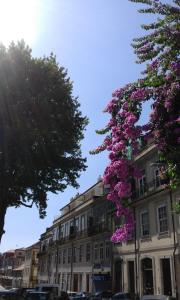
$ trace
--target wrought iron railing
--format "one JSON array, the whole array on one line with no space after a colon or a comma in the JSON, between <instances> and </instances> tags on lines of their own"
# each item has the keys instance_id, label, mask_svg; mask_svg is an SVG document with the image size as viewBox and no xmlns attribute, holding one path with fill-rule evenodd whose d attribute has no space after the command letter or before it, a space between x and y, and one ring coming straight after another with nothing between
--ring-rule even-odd
<instances>
[{"instance_id":1,"label":"wrought iron railing","mask_svg":"<svg viewBox=\"0 0 180 300\"><path fill-rule=\"evenodd\" d=\"M157 179L150 182L148 182L140 187L133 190L131 198L132 200L136 200L140 198L142 198L159 190L164 188L164 183L166 182L162 182L158 177Z\"/></svg>"}]
</instances>

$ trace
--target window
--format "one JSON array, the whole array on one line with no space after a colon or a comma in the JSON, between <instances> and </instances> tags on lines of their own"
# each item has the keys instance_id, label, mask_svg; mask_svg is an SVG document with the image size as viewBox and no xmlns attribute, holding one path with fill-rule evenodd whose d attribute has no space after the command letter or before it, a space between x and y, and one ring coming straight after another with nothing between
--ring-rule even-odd
<instances>
[{"instance_id":1,"label":"window","mask_svg":"<svg viewBox=\"0 0 180 300\"><path fill-rule=\"evenodd\" d=\"M91 246L89 242L87 245L86 243L86 261L89 262L90 261L91 253L90 248Z\"/></svg>"},{"instance_id":2,"label":"window","mask_svg":"<svg viewBox=\"0 0 180 300\"><path fill-rule=\"evenodd\" d=\"M77 253L76 247L73 247L73 262L76 263L77 261L76 253Z\"/></svg>"},{"instance_id":3,"label":"window","mask_svg":"<svg viewBox=\"0 0 180 300\"><path fill-rule=\"evenodd\" d=\"M82 215L81 218L81 231L84 231L85 227L85 215Z\"/></svg>"},{"instance_id":4,"label":"window","mask_svg":"<svg viewBox=\"0 0 180 300\"><path fill-rule=\"evenodd\" d=\"M68 263L72 262L71 261L71 248L68 248Z\"/></svg>"},{"instance_id":5,"label":"window","mask_svg":"<svg viewBox=\"0 0 180 300\"><path fill-rule=\"evenodd\" d=\"M141 224L141 235L142 237L146 237L150 235L150 230L149 226L150 228L149 221L149 215L148 211L145 211L141 212L140 218Z\"/></svg>"},{"instance_id":6,"label":"window","mask_svg":"<svg viewBox=\"0 0 180 300\"><path fill-rule=\"evenodd\" d=\"M155 182L155 186L156 188L160 186L161 185L160 178L160 171L158 167L156 170L155 168L154 174Z\"/></svg>"},{"instance_id":7,"label":"window","mask_svg":"<svg viewBox=\"0 0 180 300\"><path fill-rule=\"evenodd\" d=\"M168 231L168 227L167 212L167 206L165 205L161 205L163 206L158 207L158 230L160 234L167 233Z\"/></svg>"},{"instance_id":8,"label":"window","mask_svg":"<svg viewBox=\"0 0 180 300\"><path fill-rule=\"evenodd\" d=\"M58 262L58 254L57 250L54 254L54 264L56 265Z\"/></svg>"},{"instance_id":9,"label":"window","mask_svg":"<svg viewBox=\"0 0 180 300\"><path fill-rule=\"evenodd\" d=\"M75 221L75 225L76 231L79 231L79 218L76 218Z\"/></svg>"},{"instance_id":10,"label":"window","mask_svg":"<svg viewBox=\"0 0 180 300\"><path fill-rule=\"evenodd\" d=\"M58 284L60 284L61 277L61 273L59 273L58 276Z\"/></svg>"},{"instance_id":11,"label":"window","mask_svg":"<svg viewBox=\"0 0 180 300\"><path fill-rule=\"evenodd\" d=\"M110 244L111 243L107 242L106 241L105 250L106 259L110 258Z\"/></svg>"},{"instance_id":12,"label":"window","mask_svg":"<svg viewBox=\"0 0 180 300\"><path fill-rule=\"evenodd\" d=\"M65 274L62 274L62 278L61 287L62 290L65 290Z\"/></svg>"},{"instance_id":13,"label":"window","mask_svg":"<svg viewBox=\"0 0 180 300\"><path fill-rule=\"evenodd\" d=\"M83 261L84 249L84 245L80 245L79 252L79 262L82 262Z\"/></svg>"},{"instance_id":14,"label":"window","mask_svg":"<svg viewBox=\"0 0 180 300\"><path fill-rule=\"evenodd\" d=\"M67 237L69 234L69 223L66 223L65 226L65 236Z\"/></svg>"},{"instance_id":15,"label":"window","mask_svg":"<svg viewBox=\"0 0 180 300\"><path fill-rule=\"evenodd\" d=\"M99 251L100 256L100 260L103 260L104 258L104 244L102 243L100 243L100 253Z\"/></svg>"},{"instance_id":16,"label":"window","mask_svg":"<svg viewBox=\"0 0 180 300\"><path fill-rule=\"evenodd\" d=\"M67 276L67 284L66 289L69 290L70 290L71 286L70 288L70 280L71 274L68 273Z\"/></svg>"},{"instance_id":17,"label":"window","mask_svg":"<svg viewBox=\"0 0 180 300\"><path fill-rule=\"evenodd\" d=\"M61 238L64 237L64 225L61 225L60 232L60 236Z\"/></svg>"},{"instance_id":18,"label":"window","mask_svg":"<svg viewBox=\"0 0 180 300\"><path fill-rule=\"evenodd\" d=\"M63 252L63 264L67 263L66 262L66 249L64 249Z\"/></svg>"},{"instance_id":19,"label":"window","mask_svg":"<svg viewBox=\"0 0 180 300\"><path fill-rule=\"evenodd\" d=\"M145 193L146 189L146 177L145 170L140 171L142 172L142 175L140 179L138 180L139 184L139 196L143 195Z\"/></svg>"},{"instance_id":20,"label":"window","mask_svg":"<svg viewBox=\"0 0 180 300\"><path fill-rule=\"evenodd\" d=\"M99 251L98 244L95 244L94 247L94 259L97 260L98 260L99 256Z\"/></svg>"},{"instance_id":21,"label":"window","mask_svg":"<svg viewBox=\"0 0 180 300\"><path fill-rule=\"evenodd\" d=\"M61 264L61 251L59 249L58 258L58 264Z\"/></svg>"}]
</instances>

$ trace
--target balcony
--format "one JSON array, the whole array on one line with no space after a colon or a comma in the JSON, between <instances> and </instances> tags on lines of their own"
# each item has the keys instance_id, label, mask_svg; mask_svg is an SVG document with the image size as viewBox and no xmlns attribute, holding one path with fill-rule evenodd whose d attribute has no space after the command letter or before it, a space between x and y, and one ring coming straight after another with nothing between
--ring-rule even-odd
<instances>
[{"instance_id":1,"label":"balcony","mask_svg":"<svg viewBox=\"0 0 180 300\"><path fill-rule=\"evenodd\" d=\"M163 180L163 181L158 178L157 179L150 182L148 182L140 187L141 188L136 188L132 193L131 199L132 201L140 199L150 195L165 188L165 186L168 182L168 180Z\"/></svg>"},{"instance_id":2,"label":"balcony","mask_svg":"<svg viewBox=\"0 0 180 300\"><path fill-rule=\"evenodd\" d=\"M110 229L108 227L106 222L100 222L102 223L98 223L92 224L92 225L88 227L88 234L89 236L94 235L105 232L110 232Z\"/></svg>"}]
</instances>

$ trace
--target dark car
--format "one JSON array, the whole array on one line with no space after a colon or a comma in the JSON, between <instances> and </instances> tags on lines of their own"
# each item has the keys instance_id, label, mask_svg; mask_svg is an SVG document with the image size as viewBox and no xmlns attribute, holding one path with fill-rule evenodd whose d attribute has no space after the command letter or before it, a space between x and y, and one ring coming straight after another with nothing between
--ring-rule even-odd
<instances>
[{"instance_id":1,"label":"dark car","mask_svg":"<svg viewBox=\"0 0 180 300\"><path fill-rule=\"evenodd\" d=\"M97 292L89 298L92 300L97 300L108 299L112 299L112 292L110 291L101 291Z\"/></svg>"},{"instance_id":2,"label":"dark car","mask_svg":"<svg viewBox=\"0 0 180 300\"><path fill-rule=\"evenodd\" d=\"M0 300L5 300L3 299L10 300L19 300L18 295L14 292L16 291L4 290L2 291L0 291Z\"/></svg>"},{"instance_id":3,"label":"dark car","mask_svg":"<svg viewBox=\"0 0 180 300\"><path fill-rule=\"evenodd\" d=\"M113 294L112 300L132 300L132 298L130 294L131 293L120 292L116 293L114 296Z\"/></svg>"},{"instance_id":4,"label":"dark car","mask_svg":"<svg viewBox=\"0 0 180 300\"><path fill-rule=\"evenodd\" d=\"M171 296L161 295L144 295L141 300L169 300L173 298Z\"/></svg>"},{"instance_id":5,"label":"dark car","mask_svg":"<svg viewBox=\"0 0 180 300\"><path fill-rule=\"evenodd\" d=\"M28 300L50 300L50 293L48 292L43 292L31 291L33 292L29 292L26 296L25 299Z\"/></svg>"}]
</instances>

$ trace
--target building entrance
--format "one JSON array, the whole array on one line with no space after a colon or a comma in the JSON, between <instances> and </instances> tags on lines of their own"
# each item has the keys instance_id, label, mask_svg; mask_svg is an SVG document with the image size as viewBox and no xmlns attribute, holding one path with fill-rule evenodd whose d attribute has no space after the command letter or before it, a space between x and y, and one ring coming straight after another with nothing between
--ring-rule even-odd
<instances>
[{"instance_id":1,"label":"building entrance","mask_svg":"<svg viewBox=\"0 0 180 300\"><path fill-rule=\"evenodd\" d=\"M78 274L74 274L74 289L72 289L76 292L78 292Z\"/></svg>"},{"instance_id":2,"label":"building entrance","mask_svg":"<svg viewBox=\"0 0 180 300\"><path fill-rule=\"evenodd\" d=\"M151 258L145 258L141 261L142 271L142 275L143 289L143 293L144 295L151 294L151 295L154 294L153 277L152 260Z\"/></svg>"},{"instance_id":3,"label":"building entrance","mask_svg":"<svg viewBox=\"0 0 180 300\"><path fill-rule=\"evenodd\" d=\"M115 262L115 284L114 288L115 292L119 292L123 290L122 283L122 262L123 261L119 260Z\"/></svg>"},{"instance_id":4,"label":"building entrance","mask_svg":"<svg viewBox=\"0 0 180 300\"><path fill-rule=\"evenodd\" d=\"M128 261L128 275L129 279L128 277L129 285L128 283L129 288L129 292L133 295L135 292L135 274L134 265L134 261Z\"/></svg>"},{"instance_id":5,"label":"building entrance","mask_svg":"<svg viewBox=\"0 0 180 300\"><path fill-rule=\"evenodd\" d=\"M168 258L165 258L161 259L161 264L162 276L163 292L164 295L172 296L172 285L171 274L170 263L170 259Z\"/></svg>"}]
</instances>

